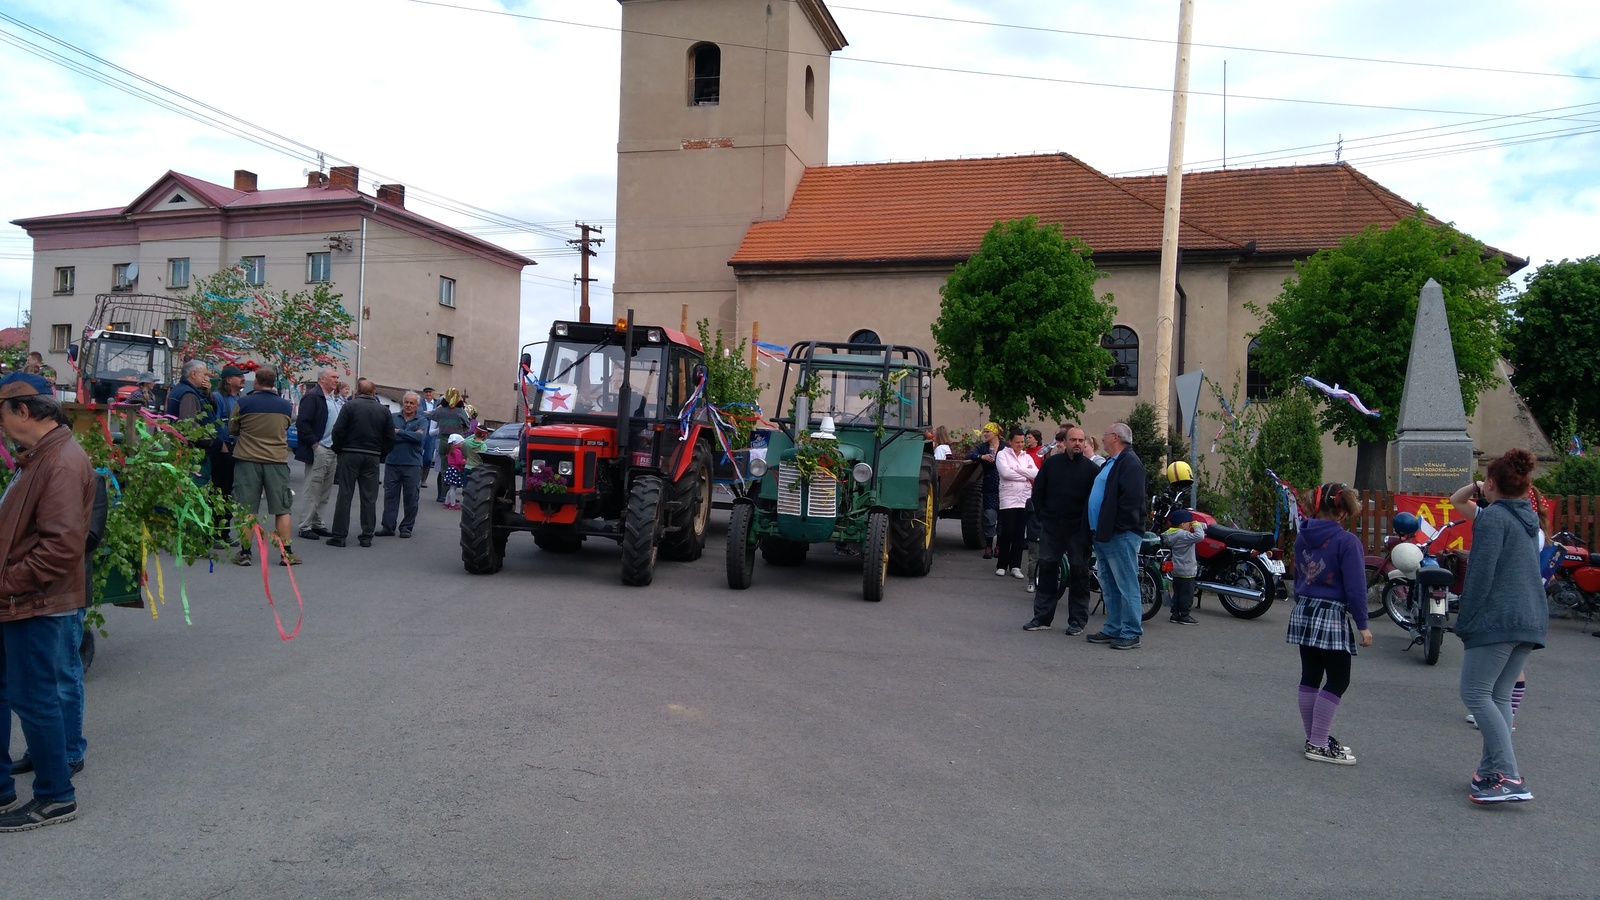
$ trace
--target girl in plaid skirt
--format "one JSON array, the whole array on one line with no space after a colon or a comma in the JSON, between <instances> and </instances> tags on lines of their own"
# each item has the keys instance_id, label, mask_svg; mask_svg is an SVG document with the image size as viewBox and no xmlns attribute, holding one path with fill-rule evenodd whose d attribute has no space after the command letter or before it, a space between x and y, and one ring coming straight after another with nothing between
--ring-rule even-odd
<instances>
[{"instance_id":1,"label":"girl in plaid skirt","mask_svg":"<svg viewBox=\"0 0 1600 900\"><path fill-rule=\"evenodd\" d=\"M1349 685L1352 658L1358 646L1370 647L1363 548L1358 538L1344 526L1360 510L1358 494L1340 482L1321 485L1309 500L1314 517L1303 523L1295 543L1295 605L1288 624L1287 643L1299 645L1302 674L1297 696L1306 738L1304 754L1308 760L1351 766L1357 761L1350 750L1329 734L1343 694Z\"/></svg>"}]
</instances>

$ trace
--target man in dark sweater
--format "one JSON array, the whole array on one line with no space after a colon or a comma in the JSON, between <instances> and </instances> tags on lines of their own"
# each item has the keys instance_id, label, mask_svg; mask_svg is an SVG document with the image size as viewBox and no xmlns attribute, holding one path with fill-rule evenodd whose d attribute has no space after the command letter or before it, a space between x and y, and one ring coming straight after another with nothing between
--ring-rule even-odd
<instances>
[{"instance_id":1,"label":"man in dark sweater","mask_svg":"<svg viewBox=\"0 0 1600 900\"><path fill-rule=\"evenodd\" d=\"M338 490L332 536L328 540L328 546L344 547L349 530L350 504L359 487L361 531L358 540L361 546L370 548L377 526L377 502L380 462L392 449L395 430L390 412L376 399L376 385L367 378L358 378L355 396L340 412L333 428L332 448L338 458L336 478Z\"/></svg>"},{"instance_id":2,"label":"man in dark sweater","mask_svg":"<svg viewBox=\"0 0 1600 900\"><path fill-rule=\"evenodd\" d=\"M1101 438L1107 460L1098 473L1090 494L1088 509L1106 614L1103 630L1087 637L1090 642L1109 644L1114 650L1139 649L1142 632L1142 602L1138 576L1138 554L1144 531L1146 504L1146 472L1143 463L1131 448L1132 433L1128 425L1119 422L1112 425Z\"/></svg>"},{"instance_id":3,"label":"man in dark sweater","mask_svg":"<svg viewBox=\"0 0 1600 900\"><path fill-rule=\"evenodd\" d=\"M1046 631L1050 628L1062 591L1060 584L1061 557L1064 553L1068 559L1067 615L1066 635L1083 633L1088 619L1090 533L1086 516L1088 499L1099 469L1089 457L1087 437L1081 427L1069 426L1065 430L1066 453L1053 453L1046 458L1034 483L1033 502L1043 528L1040 551L1039 584L1035 596L1033 617L1024 628L1030 631Z\"/></svg>"}]
</instances>

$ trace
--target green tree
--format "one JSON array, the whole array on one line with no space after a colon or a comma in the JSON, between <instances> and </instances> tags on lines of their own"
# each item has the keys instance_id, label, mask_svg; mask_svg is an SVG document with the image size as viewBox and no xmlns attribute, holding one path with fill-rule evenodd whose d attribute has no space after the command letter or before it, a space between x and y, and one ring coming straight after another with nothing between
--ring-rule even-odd
<instances>
[{"instance_id":1,"label":"green tree","mask_svg":"<svg viewBox=\"0 0 1600 900\"><path fill-rule=\"evenodd\" d=\"M1278 299L1264 309L1252 303L1246 306L1265 320L1259 332L1259 362L1263 375L1280 388L1305 375L1354 391L1369 407L1381 409L1382 417L1365 417L1344 402L1323 404L1319 421L1339 442L1358 447L1356 488L1385 488L1387 443L1394 438L1420 289L1430 277L1442 286L1464 405L1469 415L1475 410L1479 394L1495 384L1504 310L1498 295L1506 286L1503 257L1487 255L1483 244L1447 225L1431 225L1420 210L1385 230L1375 225L1300 263Z\"/></svg>"},{"instance_id":2,"label":"green tree","mask_svg":"<svg viewBox=\"0 0 1600 900\"><path fill-rule=\"evenodd\" d=\"M741 338L737 345L726 345L722 330L718 329L714 337L710 334L708 318L696 321L696 327L705 355L707 374L706 401L721 410L736 433L728 436L736 449L747 447L755 424L753 416L758 412L760 393L765 386L757 383L755 374L746 362L746 341Z\"/></svg>"},{"instance_id":3,"label":"green tree","mask_svg":"<svg viewBox=\"0 0 1600 900\"><path fill-rule=\"evenodd\" d=\"M184 357L217 360L253 359L276 366L283 383L292 383L313 367L330 366L345 368L345 342L353 340L354 316L342 307L342 295L332 292L327 284L317 284L310 290L291 294L287 291L272 292L266 285L255 286L247 283L243 266L234 266L199 280L183 299L189 319L183 351Z\"/></svg>"},{"instance_id":4,"label":"green tree","mask_svg":"<svg viewBox=\"0 0 1600 900\"><path fill-rule=\"evenodd\" d=\"M1578 456L1568 455L1561 458L1550 473L1535 480L1535 486L1544 494L1551 497L1573 495L1593 496L1600 495L1600 456Z\"/></svg>"},{"instance_id":5,"label":"green tree","mask_svg":"<svg viewBox=\"0 0 1600 900\"><path fill-rule=\"evenodd\" d=\"M1512 302L1513 318L1508 327L1506 356L1515 368L1511 381L1546 431L1562 446L1575 432L1587 435L1600 434L1600 395L1593 388L1600 380L1600 293L1600 255L1543 265L1528 280L1527 289Z\"/></svg>"},{"instance_id":6,"label":"green tree","mask_svg":"<svg viewBox=\"0 0 1600 900\"><path fill-rule=\"evenodd\" d=\"M1063 236L1060 225L1040 225L1035 217L995 225L984 237L976 254L956 268L942 288L940 314L931 329L941 364L937 371L967 401L977 401L999 422L1031 420L1030 409L1049 422L1081 417L1085 402L1106 382L1112 355L1101 347L1101 340L1111 327L1115 311L1110 293L1096 298L1093 286L1100 276L1089 258L1091 250L1078 239Z\"/></svg>"},{"instance_id":7,"label":"green tree","mask_svg":"<svg viewBox=\"0 0 1600 900\"><path fill-rule=\"evenodd\" d=\"M1323 464L1321 440L1322 431L1318 424L1316 405L1306 388L1299 385L1271 400L1261 424L1259 436L1252 450L1250 517L1252 526L1264 530L1272 530L1275 524L1291 528L1293 523L1280 521L1276 513L1281 507L1281 494L1268 473L1269 469L1297 489L1308 490L1321 483Z\"/></svg>"}]
</instances>

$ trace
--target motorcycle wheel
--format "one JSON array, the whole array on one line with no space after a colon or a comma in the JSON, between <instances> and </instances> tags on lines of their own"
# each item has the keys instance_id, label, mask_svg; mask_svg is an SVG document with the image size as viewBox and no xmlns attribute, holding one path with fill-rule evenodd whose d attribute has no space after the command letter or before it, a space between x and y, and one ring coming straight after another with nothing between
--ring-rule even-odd
<instances>
[{"instance_id":1,"label":"motorcycle wheel","mask_svg":"<svg viewBox=\"0 0 1600 900\"><path fill-rule=\"evenodd\" d=\"M1423 658L1426 665L1434 665L1438 662L1444 639L1445 630L1442 626L1432 625L1425 625L1422 629Z\"/></svg>"},{"instance_id":2,"label":"motorcycle wheel","mask_svg":"<svg viewBox=\"0 0 1600 900\"><path fill-rule=\"evenodd\" d=\"M1218 594L1219 601L1228 612L1238 618L1251 619L1259 617L1266 613L1275 599L1275 592L1272 575L1259 560L1252 557L1237 560L1221 572L1218 581L1258 593L1260 597L1255 600Z\"/></svg>"},{"instance_id":3,"label":"motorcycle wheel","mask_svg":"<svg viewBox=\"0 0 1600 900\"><path fill-rule=\"evenodd\" d=\"M1398 626L1409 633L1413 631L1417 615L1416 598L1419 593L1411 581L1404 579L1395 579L1387 581L1382 590L1382 605L1387 616Z\"/></svg>"},{"instance_id":4,"label":"motorcycle wheel","mask_svg":"<svg viewBox=\"0 0 1600 900\"><path fill-rule=\"evenodd\" d=\"M1163 606L1159 575L1153 572L1150 566L1140 566L1138 579L1140 588L1142 608L1141 621L1147 621L1155 616Z\"/></svg>"}]
</instances>

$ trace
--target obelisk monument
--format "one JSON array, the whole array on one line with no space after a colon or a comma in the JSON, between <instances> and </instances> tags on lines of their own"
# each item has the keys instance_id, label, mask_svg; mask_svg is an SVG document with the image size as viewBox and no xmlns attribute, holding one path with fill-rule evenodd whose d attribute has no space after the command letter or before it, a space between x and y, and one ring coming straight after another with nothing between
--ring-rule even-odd
<instances>
[{"instance_id":1,"label":"obelisk monument","mask_svg":"<svg viewBox=\"0 0 1600 900\"><path fill-rule=\"evenodd\" d=\"M1467 422L1442 291L1438 283L1430 278L1421 290L1400 408L1396 439L1391 443L1389 477L1391 487L1399 492L1449 494L1470 480L1473 470L1473 443L1466 431Z\"/></svg>"}]
</instances>

